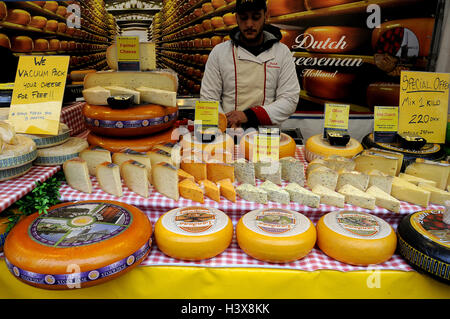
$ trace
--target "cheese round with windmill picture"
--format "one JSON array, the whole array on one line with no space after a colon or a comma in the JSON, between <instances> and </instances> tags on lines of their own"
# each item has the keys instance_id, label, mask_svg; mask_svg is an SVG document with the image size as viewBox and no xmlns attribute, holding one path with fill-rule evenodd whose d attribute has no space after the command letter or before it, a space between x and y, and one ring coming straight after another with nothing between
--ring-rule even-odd
<instances>
[{"instance_id":1,"label":"cheese round with windmill picture","mask_svg":"<svg viewBox=\"0 0 450 319\"><path fill-rule=\"evenodd\" d=\"M95 285L115 278L129 271L141 263L149 253L151 245L152 226L147 216L136 207L116 201L93 201L68 202L52 206L46 214L33 213L22 220L9 232L4 245L4 252L6 264L11 273L18 279L27 284L46 289L58 289L81 288Z\"/></svg>"},{"instance_id":2,"label":"cheese round with windmill picture","mask_svg":"<svg viewBox=\"0 0 450 319\"><path fill-rule=\"evenodd\" d=\"M173 258L184 260L199 260L208 259L216 256L223 252L231 243L233 235L233 226L231 220L226 214L219 210L214 208L200 207L193 206L191 207L183 207L171 210L166 213L159 218L155 225L155 240L158 247L164 254Z\"/></svg>"},{"instance_id":3,"label":"cheese round with windmill picture","mask_svg":"<svg viewBox=\"0 0 450 319\"><path fill-rule=\"evenodd\" d=\"M298 260L306 256L313 248L316 242L316 230L313 223L303 214L290 210L275 208L265 208L251 211L244 215L239 221L236 227L236 235L238 244L243 251L250 256L256 259L268 262L277 263L284 263Z\"/></svg>"},{"instance_id":4,"label":"cheese round with windmill picture","mask_svg":"<svg viewBox=\"0 0 450 319\"><path fill-rule=\"evenodd\" d=\"M279 150L279 158L288 157L294 157L296 149L296 144L293 138L285 133L280 133ZM256 131L245 134L240 141L240 151L248 161L253 157L254 140L257 133Z\"/></svg>"},{"instance_id":5,"label":"cheese round with windmill picture","mask_svg":"<svg viewBox=\"0 0 450 319\"><path fill-rule=\"evenodd\" d=\"M328 156L335 155L341 156L347 158L351 158L359 153L363 150L363 146L355 138L351 138L346 146L336 146L332 145L324 138L322 134L318 134L312 136L308 138L305 144L305 159L309 162L317 158L323 158Z\"/></svg>"},{"instance_id":6,"label":"cheese round with windmill picture","mask_svg":"<svg viewBox=\"0 0 450 319\"><path fill-rule=\"evenodd\" d=\"M328 256L341 262L353 265L365 266L382 263L390 259L395 251L397 242L395 233L393 229L387 222L380 218L371 214L360 212L343 210L328 213L320 218L317 224L317 243L319 248Z\"/></svg>"}]
</instances>

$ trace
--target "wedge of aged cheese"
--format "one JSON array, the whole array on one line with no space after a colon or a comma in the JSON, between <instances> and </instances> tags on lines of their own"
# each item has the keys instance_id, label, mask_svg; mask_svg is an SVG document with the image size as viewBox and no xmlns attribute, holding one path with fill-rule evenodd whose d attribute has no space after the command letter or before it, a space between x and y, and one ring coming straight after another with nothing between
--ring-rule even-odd
<instances>
[{"instance_id":1,"label":"wedge of aged cheese","mask_svg":"<svg viewBox=\"0 0 450 319\"><path fill-rule=\"evenodd\" d=\"M104 162L113 162L111 157L111 153L107 150L100 147L95 146L91 148L89 148L84 150L79 153L79 157L85 161L86 161L88 168L89 174L93 176L95 176L96 172L96 166Z\"/></svg>"},{"instance_id":2,"label":"wedge of aged cheese","mask_svg":"<svg viewBox=\"0 0 450 319\"><path fill-rule=\"evenodd\" d=\"M318 167L310 172L307 178L307 184L310 189L313 189L317 185L321 185L330 189L334 191L336 188L338 177L339 176L337 172L330 168L321 166L322 167Z\"/></svg>"},{"instance_id":3,"label":"wedge of aged cheese","mask_svg":"<svg viewBox=\"0 0 450 319\"><path fill-rule=\"evenodd\" d=\"M268 180L264 181L261 185L257 187L264 190L267 192L269 201L272 201L284 204L289 204L290 202L290 197L289 193L285 190L284 190L279 186Z\"/></svg>"},{"instance_id":4,"label":"wedge of aged cheese","mask_svg":"<svg viewBox=\"0 0 450 319\"><path fill-rule=\"evenodd\" d=\"M111 194L115 196L120 197L123 195L122 184L120 173L120 168L117 164L109 162L105 162L98 165L96 170L96 174L97 180L101 189L107 193Z\"/></svg>"},{"instance_id":5,"label":"wedge of aged cheese","mask_svg":"<svg viewBox=\"0 0 450 319\"><path fill-rule=\"evenodd\" d=\"M84 100L89 104L92 105L108 105L107 99L111 96L111 92L103 87L99 86L95 86L88 89L84 89L82 92Z\"/></svg>"},{"instance_id":6,"label":"wedge of aged cheese","mask_svg":"<svg viewBox=\"0 0 450 319\"><path fill-rule=\"evenodd\" d=\"M220 202L220 192L219 188L216 183L213 182L209 180L201 180L200 182L199 180L199 185L203 190L205 195L211 199L217 202Z\"/></svg>"},{"instance_id":7,"label":"wedge of aged cheese","mask_svg":"<svg viewBox=\"0 0 450 319\"><path fill-rule=\"evenodd\" d=\"M89 144L85 139L77 137L70 137L65 143L55 146L47 148L42 148L37 150L37 155L34 165L47 166L52 166L61 165L67 160L76 157L78 157L80 152L85 149L88 148Z\"/></svg>"},{"instance_id":8,"label":"wedge of aged cheese","mask_svg":"<svg viewBox=\"0 0 450 319\"><path fill-rule=\"evenodd\" d=\"M378 170L374 169L368 172L369 178L369 182L368 187L375 186L387 193L390 194L392 186L393 176L389 175L388 175Z\"/></svg>"},{"instance_id":9,"label":"wedge of aged cheese","mask_svg":"<svg viewBox=\"0 0 450 319\"><path fill-rule=\"evenodd\" d=\"M114 71L101 71L94 73L88 73L84 78L84 88L87 89L98 86L104 87L111 86L118 86L134 90L135 88L143 86L176 92L178 88L178 81L176 73L169 71L154 71L144 72L122 71L118 72Z\"/></svg>"},{"instance_id":10,"label":"wedge of aged cheese","mask_svg":"<svg viewBox=\"0 0 450 319\"><path fill-rule=\"evenodd\" d=\"M281 167L280 162L274 161L275 162L270 162L258 161L260 162L255 162L255 176L258 178L262 180L268 180L276 184L280 185L282 184L281 171Z\"/></svg>"},{"instance_id":11,"label":"wedge of aged cheese","mask_svg":"<svg viewBox=\"0 0 450 319\"><path fill-rule=\"evenodd\" d=\"M285 188L284 186L284 190L288 192L290 196L290 201L299 203L300 204L315 208L319 207L320 203L320 196L308 190L296 183L289 183Z\"/></svg>"},{"instance_id":12,"label":"wedge of aged cheese","mask_svg":"<svg viewBox=\"0 0 450 319\"><path fill-rule=\"evenodd\" d=\"M235 179L234 174L234 167L232 164L222 163L214 163L208 162L206 168L207 166L207 179L210 180L215 183L220 180L225 179L230 179L231 182L234 182Z\"/></svg>"},{"instance_id":13,"label":"wedge of aged cheese","mask_svg":"<svg viewBox=\"0 0 450 319\"><path fill-rule=\"evenodd\" d=\"M118 95L132 95L134 98L134 104L140 104L141 102L140 96L140 92L134 90L119 86L105 86L105 89L109 90L111 95L113 96Z\"/></svg>"},{"instance_id":14,"label":"wedge of aged cheese","mask_svg":"<svg viewBox=\"0 0 450 319\"><path fill-rule=\"evenodd\" d=\"M425 207L427 207L431 196L430 192L411 183L401 178L395 176L393 180L391 192L391 196L392 196L399 200L408 202Z\"/></svg>"},{"instance_id":15,"label":"wedge of aged cheese","mask_svg":"<svg viewBox=\"0 0 450 319\"><path fill-rule=\"evenodd\" d=\"M339 188L338 191L341 194L345 196L345 203L368 209L375 209L375 197L349 184L346 184Z\"/></svg>"},{"instance_id":16,"label":"wedge of aged cheese","mask_svg":"<svg viewBox=\"0 0 450 319\"><path fill-rule=\"evenodd\" d=\"M169 163L165 162L161 162L152 167L152 181L155 188L159 193L177 201L179 198L179 189L178 185L179 183L179 179L178 175L177 168Z\"/></svg>"},{"instance_id":17,"label":"wedge of aged cheese","mask_svg":"<svg viewBox=\"0 0 450 319\"><path fill-rule=\"evenodd\" d=\"M248 183L244 183L236 187L236 191L239 197L243 199L248 201L253 202L264 204L267 204L268 198L268 194L264 189L260 188Z\"/></svg>"},{"instance_id":18,"label":"wedge of aged cheese","mask_svg":"<svg viewBox=\"0 0 450 319\"><path fill-rule=\"evenodd\" d=\"M355 164L356 162L355 170L366 173L374 169L381 171L388 175L392 176L396 176L398 168L398 159L397 157L371 152L366 150L354 158Z\"/></svg>"},{"instance_id":19,"label":"wedge of aged cheese","mask_svg":"<svg viewBox=\"0 0 450 319\"><path fill-rule=\"evenodd\" d=\"M72 159L67 160L63 165L63 170L67 184L72 188L80 191L86 193L92 193L92 185L89 174L88 165L86 161L81 158L77 157Z\"/></svg>"},{"instance_id":20,"label":"wedge of aged cheese","mask_svg":"<svg viewBox=\"0 0 450 319\"><path fill-rule=\"evenodd\" d=\"M368 151L372 153L377 154L384 155L397 158L397 163L398 161L397 168L395 175L398 176L401 170L403 163L404 156L403 154L398 152L385 150L377 148L370 148Z\"/></svg>"},{"instance_id":21,"label":"wedge of aged cheese","mask_svg":"<svg viewBox=\"0 0 450 319\"><path fill-rule=\"evenodd\" d=\"M139 42L140 70L143 71L147 71L156 69L156 57L155 42ZM106 53L106 58L108 66L113 70L118 70L117 47L116 43L113 43L107 48Z\"/></svg>"},{"instance_id":22,"label":"wedge of aged cheese","mask_svg":"<svg viewBox=\"0 0 450 319\"><path fill-rule=\"evenodd\" d=\"M184 179L190 179L194 181L195 181L195 178L190 174L181 169L179 169L177 170L178 174L179 180L180 181Z\"/></svg>"},{"instance_id":23,"label":"wedge of aged cheese","mask_svg":"<svg viewBox=\"0 0 450 319\"><path fill-rule=\"evenodd\" d=\"M125 185L133 192L143 197L147 198L149 195L149 184L148 171L147 167L143 164L137 161L133 160L128 160L120 165L120 173Z\"/></svg>"},{"instance_id":24,"label":"wedge of aged cheese","mask_svg":"<svg viewBox=\"0 0 450 319\"><path fill-rule=\"evenodd\" d=\"M168 143L158 144L153 147L153 149L159 149L171 154L171 158L172 164L173 162L175 166L179 167L181 159L181 145L178 143L174 143L170 142Z\"/></svg>"},{"instance_id":25,"label":"wedge of aged cheese","mask_svg":"<svg viewBox=\"0 0 450 319\"><path fill-rule=\"evenodd\" d=\"M255 170L254 163L246 160L245 158L239 158L233 162L235 176L238 182L242 183L247 184L255 185Z\"/></svg>"},{"instance_id":26,"label":"wedge of aged cheese","mask_svg":"<svg viewBox=\"0 0 450 319\"><path fill-rule=\"evenodd\" d=\"M111 159L112 157L112 162L120 166L126 161L131 160L133 160L145 165L148 171L147 176L149 180L150 183L152 183L152 170L151 172L152 167L150 158L146 153L142 152L138 152L133 150L128 149L121 152L116 152L112 154Z\"/></svg>"},{"instance_id":27,"label":"wedge of aged cheese","mask_svg":"<svg viewBox=\"0 0 450 319\"><path fill-rule=\"evenodd\" d=\"M345 169L341 169L338 173L339 173L338 179L337 181L336 188L338 191L342 187L347 184L351 185L362 191L366 190L369 182L369 178L368 174L363 173L356 171L346 171Z\"/></svg>"},{"instance_id":28,"label":"wedge of aged cheese","mask_svg":"<svg viewBox=\"0 0 450 319\"><path fill-rule=\"evenodd\" d=\"M291 157L285 157L280 159L281 169L281 176L283 180L290 182L294 182L304 187L305 179L304 168L303 163L299 160L295 158Z\"/></svg>"},{"instance_id":29,"label":"wedge of aged cheese","mask_svg":"<svg viewBox=\"0 0 450 319\"><path fill-rule=\"evenodd\" d=\"M316 184L313 189L312 187L312 192L320 196L320 203L328 205L335 206L343 208L345 204L345 196L320 184Z\"/></svg>"},{"instance_id":30,"label":"wedge of aged cheese","mask_svg":"<svg viewBox=\"0 0 450 319\"><path fill-rule=\"evenodd\" d=\"M169 106L173 107L177 106L177 93L172 91L163 90L141 86L135 89L136 91L140 93L141 103L147 103L156 104L164 106Z\"/></svg>"},{"instance_id":31,"label":"wedge of aged cheese","mask_svg":"<svg viewBox=\"0 0 450 319\"><path fill-rule=\"evenodd\" d=\"M418 158L415 162L407 166L405 170L405 173L426 179L436 181L436 187L441 189L445 189L448 184L448 177L450 173L450 164L446 162L443 163L439 162L435 162Z\"/></svg>"},{"instance_id":32,"label":"wedge of aged cheese","mask_svg":"<svg viewBox=\"0 0 450 319\"><path fill-rule=\"evenodd\" d=\"M329 163L322 158L316 158L309 162L307 167L306 170L306 177L308 177L310 172L316 168L321 167L328 167Z\"/></svg>"},{"instance_id":33,"label":"wedge of aged cheese","mask_svg":"<svg viewBox=\"0 0 450 319\"><path fill-rule=\"evenodd\" d=\"M448 191L432 186L425 182L418 182L418 187L430 192L430 202L434 204L443 205L445 205L445 202L450 200L450 194Z\"/></svg>"},{"instance_id":34,"label":"wedge of aged cheese","mask_svg":"<svg viewBox=\"0 0 450 319\"><path fill-rule=\"evenodd\" d=\"M170 153L160 149L153 149L145 153L150 159L152 167L153 166L160 162L165 162L169 163L178 168L179 168L180 164L179 162L173 162L172 160L172 156Z\"/></svg>"},{"instance_id":35,"label":"wedge of aged cheese","mask_svg":"<svg viewBox=\"0 0 450 319\"><path fill-rule=\"evenodd\" d=\"M331 168L337 171L339 171L342 169L344 169L348 171L352 171L355 170L356 163L355 163L353 159L337 155L331 155L326 157L322 160L327 163L327 167Z\"/></svg>"},{"instance_id":36,"label":"wedge of aged cheese","mask_svg":"<svg viewBox=\"0 0 450 319\"><path fill-rule=\"evenodd\" d=\"M232 202L236 202L236 192L234 187L230 179L225 179L217 182L217 183L219 186L221 195Z\"/></svg>"},{"instance_id":37,"label":"wedge of aged cheese","mask_svg":"<svg viewBox=\"0 0 450 319\"><path fill-rule=\"evenodd\" d=\"M375 205L386 209L394 212L399 213L400 209L400 201L378 187L374 185L371 185L366 191L366 193L371 195L375 197Z\"/></svg>"},{"instance_id":38,"label":"wedge of aged cheese","mask_svg":"<svg viewBox=\"0 0 450 319\"><path fill-rule=\"evenodd\" d=\"M204 203L204 190L198 185L193 181L189 179L185 179L181 181L180 181L178 185L179 191L180 196L193 201L201 203Z\"/></svg>"},{"instance_id":39,"label":"wedge of aged cheese","mask_svg":"<svg viewBox=\"0 0 450 319\"><path fill-rule=\"evenodd\" d=\"M434 181L426 179L416 176L404 173L400 173L398 177L404 179L409 182L416 185L422 184L427 184L427 185L435 187L437 183Z\"/></svg>"}]
</instances>

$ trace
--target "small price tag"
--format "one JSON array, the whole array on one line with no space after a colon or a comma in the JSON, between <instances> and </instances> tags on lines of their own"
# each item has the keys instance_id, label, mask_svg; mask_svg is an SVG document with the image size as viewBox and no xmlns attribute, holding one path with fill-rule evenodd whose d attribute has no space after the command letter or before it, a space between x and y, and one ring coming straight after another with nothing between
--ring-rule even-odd
<instances>
[{"instance_id":1,"label":"small price tag","mask_svg":"<svg viewBox=\"0 0 450 319\"><path fill-rule=\"evenodd\" d=\"M121 71L140 71L140 63L139 40L139 36L116 36L116 43L117 52L118 70Z\"/></svg>"},{"instance_id":2,"label":"small price tag","mask_svg":"<svg viewBox=\"0 0 450 319\"><path fill-rule=\"evenodd\" d=\"M259 133L253 135L253 149L252 160L253 162L264 161L278 161L279 159L280 133L279 128L263 128L259 128Z\"/></svg>"},{"instance_id":3,"label":"small price tag","mask_svg":"<svg viewBox=\"0 0 450 319\"><path fill-rule=\"evenodd\" d=\"M195 113L194 124L209 127L218 127L219 115L219 101L196 101L195 108Z\"/></svg>"},{"instance_id":4,"label":"small price tag","mask_svg":"<svg viewBox=\"0 0 450 319\"><path fill-rule=\"evenodd\" d=\"M350 105L344 104L335 104L325 103L324 130L323 137L326 138L326 133L327 129L338 130L348 131L349 115Z\"/></svg>"},{"instance_id":5,"label":"small price tag","mask_svg":"<svg viewBox=\"0 0 450 319\"><path fill-rule=\"evenodd\" d=\"M8 119L18 133L57 135L59 128L61 110L65 87L70 56L21 56L19 60Z\"/></svg>"},{"instance_id":6,"label":"small price tag","mask_svg":"<svg viewBox=\"0 0 450 319\"><path fill-rule=\"evenodd\" d=\"M397 106L374 106L374 141L377 142L390 143L395 141L395 137L398 130L398 114L399 114Z\"/></svg>"},{"instance_id":7,"label":"small price tag","mask_svg":"<svg viewBox=\"0 0 450 319\"><path fill-rule=\"evenodd\" d=\"M446 73L420 72L402 71L400 83L399 116L399 134L416 134L426 139L428 143L445 143L448 109L450 74Z\"/></svg>"}]
</instances>

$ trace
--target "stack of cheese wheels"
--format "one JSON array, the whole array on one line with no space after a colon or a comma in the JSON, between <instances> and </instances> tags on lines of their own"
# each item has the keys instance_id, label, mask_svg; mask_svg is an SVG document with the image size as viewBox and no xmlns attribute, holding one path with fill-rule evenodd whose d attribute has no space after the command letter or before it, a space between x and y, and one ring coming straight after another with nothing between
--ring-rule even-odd
<instances>
[{"instance_id":1,"label":"stack of cheese wheels","mask_svg":"<svg viewBox=\"0 0 450 319\"><path fill-rule=\"evenodd\" d=\"M80 201L75 203L67 202L51 207L46 215L41 216L38 212L28 216L18 223L11 231L6 239L4 247L5 260L8 268L15 277L27 284L45 289L64 289L86 287L108 281L129 271L142 262L149 253L151 245L152 226L146 215L140 210L133 206L119 202L111 201Z\"/></svg>"},{"instance_id":2,"label":"stack of cheese wheels","mask_svg":"<svg viewBox=\"0 0 450 319\"><path fill-rule=\"evenodd\" d=\"M445 211L439 210L431 210L419 211L404 217L399 224L397 228L398 246L398 250L401 256L407 260L412 266L420 271L428 274L437 280L450 284L450 247L448 238L450 230L450 216L447 208Z\"/></svg>"},{"instance_id":3,"label":"stack of cheese wheels","mask_svg":"<svg viewBox=\"0 0 450 319\"><path fill-rule=\"evenodd\" d=\"M312 249L316 242L316 230L313 223L304 215L294 211L276 208L267 208L263 209L254 210L244 215L239 221L236 227L236 235L239 246L245 253L259 260L275 263L291 262L305 257Z\"/></svg>"},{"instance_id":4,"label":"stack of cheese wheels","mask_svg":"<svg viewBox=\"0 0 450 319\"><path fill-rule=\"evenodd\" d=\"M363 147L355 138L350 138L350 140L346 146L333 146L324 138L322 134L312 135L306 142L305 145L305 159L309 162L317 158L323 158L332 155L336 155L348 158L351 158L359 153L363 151Z\"/></svg>"},{"instance_id":5,"label":"stack of cheese wheels","mask_svg":"<svg viewBox=\"0 0 450 319\"><path fill-rule=\"evenodd\" d=\"M279 158L288 157L294 157L296 150L296 144L293 138L288 135L284 133L280 133L279 150ZM248 160L251 160L253 157L253 151L255 136L258 134L255 130L254 132L250 132L241 137L239 145L241 154Z\"/></svg>"},{"instance_id":6,"label":"stack of cheese wheels","mask_svg":"<svg viewBox=\"0 0 450 319\"><path fill-rule=\"evenodd\" d=\"M201 260L211 258L216 256L223 252L231 243L233 236L233 226L230 218L224 213L218 209L205 207L197 207L193 206L174 209L169 211L160 217L155 226L155 240L158 247L162 252L168 256L178 259L185 260Z\"/></svg>"},{"instance_id":7,"label":"stack of cheese wheels","mask_svg":"<svg viewBox=\"0 0 450 319\"><path fill-rule=\"evenodd\" d=\"M395 232L391 226L384 220L371 214L360 212L343 210L328 213L320 218L317 224L317 243L319 248L328 256L344 263L355 265L365 266L382 263L390 259L395 251L397 242Z\"/></svg>"}]
</instances>

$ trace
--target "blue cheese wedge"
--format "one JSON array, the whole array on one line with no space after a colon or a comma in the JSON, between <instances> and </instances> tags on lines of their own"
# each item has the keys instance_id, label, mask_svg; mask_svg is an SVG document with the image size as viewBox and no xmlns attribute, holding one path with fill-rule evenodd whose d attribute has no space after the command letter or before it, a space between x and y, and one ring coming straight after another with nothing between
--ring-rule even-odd
<instances>
[{"instance_id":1,"label":"blue cheese wedge","mask_svg":"<svg viewBox=\"0 0 450 319\"><path fill-rule=\"evenodd\" d=\"M265 181L268 180L276 184L280 185L282 184L281 171L281 167L280 162L275 162L261 161L255 163L255 177Z\"/></svg>"},{"instance_id":2,"label":"blue cheese wedge","mask_svg":"<svg viewBox=\"0 0 450 319\"><path fill-rule=\"evenodd\" d=\"M388 194L378 187L374 185L371 185L366 191L366 193L371 195L375 197L375 205L386 209L397 213L400 211L400 201Z\"/></svg>"},{"instance_id":3,"label":"blue cheese wedge","mask_svg":"<svg viewBox=\"0 0 450 319\"><path fill-rule=\"evenodd\" d=\"M268 180L265 181L265 182L261 184L258 188L265 190L267 192L269 200L272 201L284 204L289 204L290 202L290 196L288 192L284 190L279 186Z\"/></svg>"},{"instance_id":4,"label":"blue cheese wedge","mask_svg":"<svg viewBox=\"0 0 450 319\"><path fill-rule=\"evenodd\" d=\"M290 196L290 201L299 203L300 204L315 208L319 207L320 203L320 196L308 190L296 183L289 183L285 188L284 186L284 190L288 192Z\"/></svg>"},{"instance_id":5,"label":"blue cheese wedge","mask_svg":"<svg viewBox=\"0 0 450 319\"><path fill-rule=\"evenodd\" d=\"M255 180L255 170L254 163L246 160L245 158L241 158L236 160L233 162L235 178L236 178L238 182L243 183L251 184L252 185L256 185Z\"/></svg>"},{"instance_id":6,"label":"blue cheese wedge","mask_svg":"<svg viewBox=\"0 0 450 319\"><path fill-rule=\"evenodd\" d=\"M303 163L299 160L292 157L285 157L280 159L281 169L281 175L283 180L290 182L294 182L304 187L305 180L304 167Z\"/></svg>"},{"instance_id":7,"label":"blue cheese wedge","mask_svg":"<svg viewBox=\"0 0 450 319\"><path fill-rule=\"evenodd\" d=\"M320 203L323 204L334 206L338 207L343 208L345 204L345 196L326 187L322 185L318 184L312 189L312 192L320 196Z\"/></svg>"},{"instance_id":8,"label":"blue cheese wedge","mask_svg":"<svg viewBox=\"0 0 450 319\"><path fill-rule=\"evenodd\" d=\"M260 203L263 204L267 204L268 198L268 193L264 190L257 187L251 184L245 183L236 187L236 192L238 196L245 200L252 202Z\"/></svg>"},{"instance_id":9,"label":"blue cheese wedge","mask_svg":"<svg viewBox=\"0 0 450 319\"><path fill-rule=\"evenodd\" d=\"M376 200L374 196L359 189L349 184L347 184L338 189L339 193L345 196L345 203L367 209L374 209Z\"/></svg>"}]
</instances>

